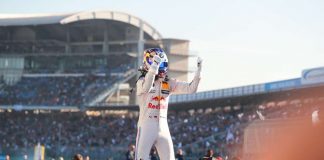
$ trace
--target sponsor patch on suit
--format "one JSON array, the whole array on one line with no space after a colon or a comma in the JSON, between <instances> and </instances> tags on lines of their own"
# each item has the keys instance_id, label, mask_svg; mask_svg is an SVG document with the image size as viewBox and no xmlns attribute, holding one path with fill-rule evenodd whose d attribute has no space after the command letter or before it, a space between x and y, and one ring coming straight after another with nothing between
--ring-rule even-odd
<instances>
[{"instance_id":1,"label":"sponsor patch on suit","mask_svg":"<svg viewBox=\"0 0 324 160\"><path fill-rule=\"evenodd\" d=\"M161 93L164 94L170 94L170 86L168 82L163 81L162 84Z\"/></svg>"}]
</instances>

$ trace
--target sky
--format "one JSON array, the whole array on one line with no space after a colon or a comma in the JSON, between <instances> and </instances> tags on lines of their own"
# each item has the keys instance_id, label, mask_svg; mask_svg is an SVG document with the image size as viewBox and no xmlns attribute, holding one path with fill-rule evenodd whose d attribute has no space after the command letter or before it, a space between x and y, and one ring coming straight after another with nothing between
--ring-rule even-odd
<instances>
[{"instance_id":1,"label":"sky","mask_svg":"<svg viewBox=\"0 0 324 160\"><path fill-rule=\"evenodd\" d=\"M300 77L303 69L324 66L324 0L198 0L159 0L53 0L49 1L41 0L30 0L26 1L20 0L0 0L0 13L6 14L15 13L66 13L82 11L103 10L122 11L139 17L149 23L161 33L164 38L177 38L190 40L190 50L204 59L201 84L198 91L203 91L261 83ZM194 68L196 61L191 59L189 68Z\"/></svg>"}]
</instances>

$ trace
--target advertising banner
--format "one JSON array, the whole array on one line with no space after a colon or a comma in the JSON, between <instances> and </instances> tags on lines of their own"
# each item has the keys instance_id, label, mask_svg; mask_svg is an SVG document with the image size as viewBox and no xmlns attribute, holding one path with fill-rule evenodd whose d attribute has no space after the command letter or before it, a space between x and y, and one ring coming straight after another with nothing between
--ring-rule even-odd
<instances>
[{"instance_id":1,"label":"advertising banner","mask_svg":"<svg viewBox=\"0 0 324 160\"><path fill-rule=\"evenodd\" d=\"M302 76L301 80L302 84L313 84L324 83L324 67L318 67L320 68L315 68L303 70L302 72Z\"/></svg>"}]
</instances>

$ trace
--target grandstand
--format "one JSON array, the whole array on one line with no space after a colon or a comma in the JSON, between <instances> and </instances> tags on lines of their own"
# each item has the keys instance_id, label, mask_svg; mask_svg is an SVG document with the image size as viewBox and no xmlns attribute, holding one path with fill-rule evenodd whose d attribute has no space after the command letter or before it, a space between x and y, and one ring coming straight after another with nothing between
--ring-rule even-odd
<instances>
[{"instance_id":1,"label":"grandstand","mask_svg":"<svg viewBox=\"0 0 324 160\"><path fill-rule=\"evenodd\" d=\"M13 160L20 159L24 156L33 157L34 146L39 143L45 147L46 157L56 159L63 157L68 160L76 153L88 155L93 159L123 159L128 145L135 142L138 112L134 97L128 94L128 89L134 86L137 74L136 69L141 62L143 48L156 47L163 47L169 55L170 63L170 76L186 81L188 74L189 41L176 39L163 39L160 33L146 22L134 16L125 13L105 11L95 11L56 15L16 15L0 19L0 155L10 154ZM300 77L279 81L208 91L187 95L173 95L170 100L169 111L169 126L175 148L182 148L185 153L186 159L196 159L204 154L207 149L213 148L218 155L225 158L243 157L250 160L261 154L269 154L259 143L270 143L262 138L263 134L281 124L283 119L310 119L313 110L320 110L324 105L324 67L303 70ZM185 69L178 69L179 64ZM270 139L275 136L268 134ZM295 124L299 121L291 121Z\"/></svg>"}]
</instances>

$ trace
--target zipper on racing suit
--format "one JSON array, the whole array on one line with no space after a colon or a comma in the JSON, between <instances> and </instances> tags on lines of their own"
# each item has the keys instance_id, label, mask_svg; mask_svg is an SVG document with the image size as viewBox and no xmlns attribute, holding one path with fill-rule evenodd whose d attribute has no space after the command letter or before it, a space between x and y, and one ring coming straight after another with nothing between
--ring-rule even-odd
<instances>
[{"instance_id":1,"label":"zipper on racing suit","mask_svg":"<svg viewBox=\"0 0 324 160\"><path fill-rule=\"evenodd\" d=\"M161 95L162 89L161 91L162 85L162 83L163 82L159 81L160 85L159 86L159 99L158 104L161 109ZM160 118L160 115L159 116Z\"/></svg>"}]
</instances>

